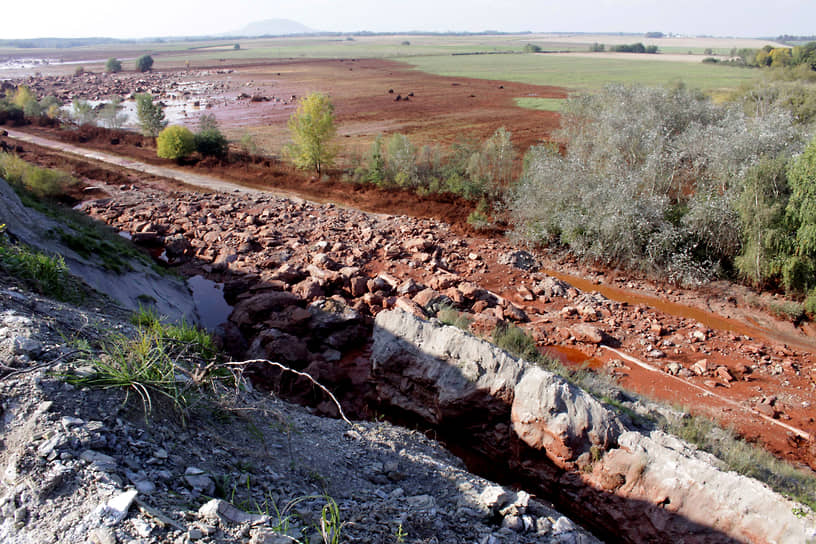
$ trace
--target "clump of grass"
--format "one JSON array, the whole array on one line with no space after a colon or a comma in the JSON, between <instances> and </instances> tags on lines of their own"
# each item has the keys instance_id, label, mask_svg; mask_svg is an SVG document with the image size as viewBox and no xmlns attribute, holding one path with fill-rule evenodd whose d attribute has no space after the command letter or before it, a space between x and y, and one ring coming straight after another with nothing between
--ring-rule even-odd
<instances>
[{"instance_id":1,"label":"clump of grass","mask_svg":"<svg viewBox=\"0 0 816 544\"><path fill-rule=\"evenodd\" d=\"M471 321L467 316L457 310L453 306L447 305L442 305L439 309L436 315L437 319L444 324L456 327L467 332L469 329Z\"/></svg>"},{"instance_id":2,"label":"clump of grass","mask_svg":"<svg viewBox=\"0 0 816 544\"><path fill-rule=\"evenodd\" d=\"M705 417L688 415L673 421L666 421L662 426L665 431L681 438L720 459L728 469L743 475L760 481L768 485L774 490L816 510L816 476L808 471L801 470L787 462L776 458L770 452L737 437L732 430L725 429Z\"/></svg>"},{"instance_id":3,"label":"clump of grass","mask_svg":"<svg viewBox=\"0 0 816 544\"><path fill-rule=\"evenodd\" d=\"M62 257L58 255L49 255L35 250L23 244L11 243L5 234L5 225L0 225L0 268L10 275L16 278L38 293L50 295L59 300L73 302L81 300L82 292L79 281L71 274Z\"/></svg>"},{"instance_id":4,"label":"clump of grass","mask_svg":"<svg viewBox=\"0 0 816 544\"><path fill-rule=\"evenodd\" d=\"M548 365L552 362L550 358L540 352L534 339L519 327L502 323L493 332L492 342L502 349L515 356L524 360L536 363L545 363Z\"/></svg>"},{"instance_id":5,"label":"clump of grass","mask_svg":"<svg viewBox=\"0 0 816 544\"><path fill-rule=\"evenodd\" d=\"M176 325L165 325L151 310L141 310L134 315L133 321L138 327L135 337L117 336L102 345L102 355L89 361L93 369L92 374L67 374L62 377L75 386L107 389L118 388L137 395L142 402L146 418L153 412L155 398L166 399L185 422L193 402L197 399L203 386L231 379L233 375L217 364L216 351L211 337L206 333L186 324Z\"/></svg>"}]
</instances>

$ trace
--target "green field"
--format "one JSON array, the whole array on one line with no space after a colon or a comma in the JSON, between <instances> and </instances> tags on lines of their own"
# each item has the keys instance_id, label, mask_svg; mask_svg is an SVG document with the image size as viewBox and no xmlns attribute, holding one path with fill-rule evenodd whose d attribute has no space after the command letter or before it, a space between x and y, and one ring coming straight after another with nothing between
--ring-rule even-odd
<instances>
[{"instance_id":1,"label":"green field","mask_svg":"<svg viewBox=\"0 0 816 544\"><path fill-rule=\"evenodd\" d=\"M709 91L738 88L740 84L758 79L761 71L727 66L655 60L595 58L548 54L521 54L513 55L428 56L403 59L419 70L439 75L498 80L563 87L572 90L590 90L597 89L608 83L635 83L647 85L669 85L682 81L689 87Z\"/></svg>"},{"instance_id":2,"label":"green field","mask_svg":"<svg viewBox=\"0 0 816 544\"><path fill-rule=\"evenodd\" d=\"M552 111L557 112L561 111L565 101L564 99L531 97L521 97L513 99L519 107L543 111Z\"/></svg>"}]
</instances>

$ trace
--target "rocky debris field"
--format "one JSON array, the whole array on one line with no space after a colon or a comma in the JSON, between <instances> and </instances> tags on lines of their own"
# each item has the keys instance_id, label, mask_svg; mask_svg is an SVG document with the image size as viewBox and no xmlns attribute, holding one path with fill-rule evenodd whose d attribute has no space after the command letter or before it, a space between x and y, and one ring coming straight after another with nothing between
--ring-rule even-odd
<instances>
[{"instance_id":1,"label":"rocky debris field","mask_svg":"<svg viewBox=\"0 0 816 544\"><path fill-rule=\"evenodd\" d=\"M82 542L106 544L119 542L164 543L248 542L253 543L324 542L369 542L590 543L598 541L564 516L525 492L504 488L464 471L461 462L420 433L381 422L347 424L341 420L323 418L250 388L221 390L205 397L191 410L185 425L171 408L159 406L146 418L140 403L119 389L99 390L78 389L64 382L59 375L88 365L87 360L100 354L94 350L77 359L77 346L94 346L113 333L134 334L133 326L96 308L78 308L20 291L4 278L0 278L0 397L2 436L0 447L0 541L5 543ZM336 512L336 523L320 526L323 512ZM339 527L338 540L331 540L332 527Z\"/></svg>"},{"instance_id":2,"label":"rocky debris field","mask_svg":"<svg viewBox=\"0 0 816 544\"><path fill-rule=\"evenodd\" d=\"M169 265L188 275L200 273L223 284L225 298L234 308L222 328L226 348L234 355L275 358L307 369L316 376L352 391L355 387L336 376L337 366L365 367L364 349L371 318L384 309L399 307L420 316L434 315L442 307L454 307L470 320L473 332L490 332L501 322L512 322L528 330L545 350L567 362L603 366L634 391L709 410L750 438L758 439L780 454L816 467L812 437L816 424L810 409L816 384L812 352L746 335L736 320L719 320L733 329L711 328L700 322L702 312L692 312L693 317L673 315L641 303L618 302L593 291L583 291L540 271L537 258L501 240L458 235L438 220L369 214L328 204L321 205L263 195L181 192L165 192L145 187L130 186L110 190L110 198L85 202L84 211L130 234L136 242L160 248Z\"/></svg>"}]
</instances>

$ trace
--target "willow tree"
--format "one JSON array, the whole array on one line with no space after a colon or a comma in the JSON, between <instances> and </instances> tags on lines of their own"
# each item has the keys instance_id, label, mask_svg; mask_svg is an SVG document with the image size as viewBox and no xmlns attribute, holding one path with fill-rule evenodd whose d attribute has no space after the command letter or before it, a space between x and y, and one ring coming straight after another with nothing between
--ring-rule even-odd
<instances>
[{"instance_id":1,"label":"willow tree","mask_svg":"<svg viewBox=\"0 0 816 544\"><path fill-rule=\"evenodd\" d=\"M299 102L297 110L291 116L288 123L292 141L287 148L287 152L297 167L303 169L313 169L318 175L326 168L331 167L337 152L337 148L333 141L336 134L336 128L334 122L334 108L330 101L328 96L320 93L312 93L302 98Z\"/></svg>"}]
</instances>

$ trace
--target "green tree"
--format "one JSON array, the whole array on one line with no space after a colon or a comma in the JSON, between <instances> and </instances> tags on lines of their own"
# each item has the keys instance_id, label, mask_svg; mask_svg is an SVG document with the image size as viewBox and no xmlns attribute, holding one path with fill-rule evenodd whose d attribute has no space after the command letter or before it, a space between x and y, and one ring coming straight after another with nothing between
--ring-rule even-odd
<instances>
[{"instance_id":1,"label":"green tree","mask_svg":"<svg viewBox=\"0 0 816 544\"><path fill-rule=\"evenodd\" d=\"M783 279L787 289L805 290L816 285L816 230L816 137L814 137L807 146L803 154L792 161L787 173L791 194L787 207L787 215L795 234L793 252L783 267Z\"/></svg>"},{"instance_id":2,"label":"green tree","mask_svg":"<svg viewBox=\"0 0 816 544\"><path fill-rule=\"evenodd\" d=\"M157 138L157 155L162 158L177 160L183 159L195 151L195 138L192 132L185 127L177 125L172 125L163 129Z\"/></svg>"},{"instance_id":3,"label":"green tree","mask_svg":"<svg viewBox=\"0 0 816 544\"><path fill-rule=\"evenodd\" d=\"M122 101L120 97L114 95L102 108L99 113L98 117L102 124L104 126L110 129L121 129L124 124L127 120L127 114L121 111L122 109L121 103Z\"/></svg>"},{"instance_id":4,"label":"green tree","mask_svg":"<svg viewBox=\"0 0 816 544\"><path fill-rule=\"evenodd\" d=\"M78 98L74 98L72 104L72 117L77 124L81 126L93 124L96 118L96 112L91 104L87 101Z\"/></svg>"},{"instance_id":5,"label":"green tree","mask_svg":"<svg viewBox=\"0 0 816 544\"><path fill-rule=\"evenodd\" d=\"M154 62L153 58L149 55L143 55L137 59L137 70L141 72L145 72L150 71L152 67Z\"/></svg>"},{"instance_id":6,"label":"green tree","mask_svg":"<svg viewBox=\"0 0 816 544\"><path fill-rule=\"evenodd\" d=\"M142 132L145 136L156 137L159 133L167 124L161 105L154 103L152 95L145 93L136 94L137 112L137 117Z\"/></svg>"},{"instance_id":7,"label":"green tree","mask_svg":"<svg viewBox=\"0 0 816 544\"><path fill-rule=\"evenodd\" d=\"M121 62L117 59L112 57L107 60L106 65L106 71L110 73L117 73L122 70L122 66Z\"/></svg>"},{"instance_id":8,"label":"green tree","mask_svg":"<svg viewBox=\"0 0 816 544\"><path fill-rule=\"evenodd\" d=\"M503 191L512 181L517 154L511 140L511 133L502 127L483 143L479 152L473 154L468 164L467 173L476 184L481 188L481 192L492 201L497 200Z\"/></svg>"},{"instance_id":9,"label":"green tree","mask_svg":"<svg viewBox=\"0 0 816 544\"><path fill-rule=\"evenodd\" d=\"M786 172L787 162L785 157L781 156L773 159L765 159L747 172L740 196L734 204L740 219L743 236L741 253L735 258L735 264L741 276L756 287L763 287L771 280L780 276L788 238L788 231L785 224L785 210L788 200L789 192Z\"/></svg>"},{"instance_id":10,"label":"green tree","mask_svg":"<svg viewBox=\"0 0 816 544\"><path fill-rule=\"evenodd\" d=\"M303 169L313 169L319 174L326 168L331 166L338 150L332 141L337 132L334 122L334 108L330 101L328 96L320 93L312 93L302 98L299 102L298 108L289 119L288 126L291 133L292 142L287 148L287 152L297 167Z\"/></svg>"}]
</instances>

